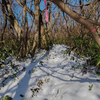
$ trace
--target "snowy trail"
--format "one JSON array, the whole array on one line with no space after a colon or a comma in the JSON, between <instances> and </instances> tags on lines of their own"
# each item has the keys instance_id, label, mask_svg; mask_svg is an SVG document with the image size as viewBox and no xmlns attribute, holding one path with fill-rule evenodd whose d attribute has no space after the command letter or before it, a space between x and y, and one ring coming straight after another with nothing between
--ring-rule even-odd
<instances>
[{"instance_id":1,"label":"snowy trail","mask_svg":"<svg viewBox=\"0 0 100 100\"><path fill-rule=\"evenodd\" d=\"M66 50L67 47L64 45L54 45L54 46L49 52L43 51L40 52L42 53L37 54L36 57L37 60L34 62L32 62L32 59L28 59L24 62L13 61L13 63L21 65L20 68L21 66L25 67L25 71L20 71L22 72L18 75L17 76L16 80L8 78L5 82L6 85L3 87L1 87L0 94L0 100L1 100L2 96L7 95L11 96L13 99L14 100L100 100L100 81L98 81L96 80L100 78L96 74L92 73L83 74L80 68L76 69L75 67L82 66L85 62L85 60L84 59L80 59L75 56L73 52L71 52L70 56L68 55L63 55L65 54L60 51L65 50ZM90 87L93 83L93 87L89 92L89 85ZM32 88L34 91L35 96L32 97ZM32 72L32 69L34 69L33 71L34 72L29 74L30 69ZM39 88L38 92L37 92L33 89L38 89ZM24 97L19 96L22 94ZM41 86L37 86L37 82L39 85ZM1 78L0 81L1 83Z\"/></svg>"}]
</instances>

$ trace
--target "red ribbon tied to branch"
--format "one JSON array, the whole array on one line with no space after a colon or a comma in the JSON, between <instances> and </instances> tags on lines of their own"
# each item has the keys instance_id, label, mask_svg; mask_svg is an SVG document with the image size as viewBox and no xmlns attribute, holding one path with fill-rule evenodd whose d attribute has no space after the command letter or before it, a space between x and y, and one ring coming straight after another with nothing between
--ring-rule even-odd
<instances>
[{"instance_id":1,"label":"red ribbon tied to branch","mask_svg":"<svg viewBox=\"0 0 100 100\"><path fill-rule=\"evenodd\" d=\"M46 0L44 0L46 8L46 22L48 22L48 16L47 9Z\"/></svg>"},{"instance_id":2,"label":"red ribbon tied to branch","mask_svg":"<svg viewBox=\"0 0 100 100\"><path fill-rule=\"evenodd\" d=\"M89 32L91 33L93 32L97 30L95 29L94 29Z\"/></svg>"}]
</instances>

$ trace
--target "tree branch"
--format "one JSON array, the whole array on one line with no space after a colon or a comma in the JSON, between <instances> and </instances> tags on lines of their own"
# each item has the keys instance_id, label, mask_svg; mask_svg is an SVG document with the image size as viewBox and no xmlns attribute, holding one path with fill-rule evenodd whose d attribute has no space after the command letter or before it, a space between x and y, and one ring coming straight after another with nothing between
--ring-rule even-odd
<instances>
[{"instance_id":1,"label":"tree branch","mask_svg":"<svg viewBox=\"0 0 100 100\"><path fill-rule=\"evenodd\" d=\"M74 12L70 9L69 8L66 3L65 5L64 2L60 0L52 0L52 2L56 4L61 10L67 14L76 21L88 28L90 31L94 29L93 25L86 19L82 19L84 18L80 17L82 16ZM99 36L95 30L94 32L90 33L92 34L94 39L100 48L100 40Z\"/></svg>"},{"instance_id":2,"label":"tree branch","mask_svg":"<svg viewBox=\"0 0 100 100\"><path fill-rule=\"evenodd\" d=\"M26 9L33 17L35 20L35 13L34 15L33 11L31 11L26 5ZM15 1L22 7L24 7L24 5L18 0Z\"/></svg>"}]
</instances>

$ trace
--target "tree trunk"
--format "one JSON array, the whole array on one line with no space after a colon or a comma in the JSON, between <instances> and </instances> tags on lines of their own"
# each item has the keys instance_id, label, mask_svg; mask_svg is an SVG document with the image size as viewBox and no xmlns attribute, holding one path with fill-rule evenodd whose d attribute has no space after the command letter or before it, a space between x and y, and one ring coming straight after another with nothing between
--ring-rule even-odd
<instances>
[{"instance_id":1,"label":"tree trunk","mask_svg":"<svg viewBox=\"0 0 100 100\"><path fill-rule=\"evenodd\" d=\"M34 2L35 6L35 31L34 40L31 52L31 55L34 56L36 48L37 44L38 46L39 40L39 18L40 14L39 9L40 11L39 4L40 3L39 0L35 0Z\"/></svg>"},{"instance_id":2,"label":"tree trunk","mask_svg":"<svg viewBox=\"0 0 100 100\"><path fill-rule=\"evenodd\" d=\"M4 45L3 40L5 29L7 25L7 18L5 14L5 11L4 6L5 2L3 0L1 6L1 8L3 13L4 19L4 21L1 34L1 44L0 45L3 46Z\"/></svg>"},{"instance_id":3,"label":"tree trunk","mask_svg":"<svg viewBox=\"0 0 100 100\"><path fill-rule=\"evenodd\" d=\"M20 57L22 57L22 58L26 56L27 48L27 41L28 37L27 39L28 29L28 25L27 18L26 5L26 0L24 0L23 3L24 7L23 5L23 13L24 17L23 20L24 26L23 33L21 35L21 46L22 44L20 51Z\"/></svg>"},{"instance_id":4,"label":"tree trunk","mask_svg":"<svg viewBox=\"0 0 100 100\"><path fill-rule=\"evenodd\" d=\"M10 22L11 24L14 28L18 35L18 39L20 42L21 29L20 25L19 25L17 20L16 19L15 15L13 13L13 11L12 11L10 2L5 0L2 0L2 2L3 2L5 7L4 10L6 7L6 11L8 12L5 12L5 16L7 14L8 15L7 18Z\"/></svg>"}]
</instances>

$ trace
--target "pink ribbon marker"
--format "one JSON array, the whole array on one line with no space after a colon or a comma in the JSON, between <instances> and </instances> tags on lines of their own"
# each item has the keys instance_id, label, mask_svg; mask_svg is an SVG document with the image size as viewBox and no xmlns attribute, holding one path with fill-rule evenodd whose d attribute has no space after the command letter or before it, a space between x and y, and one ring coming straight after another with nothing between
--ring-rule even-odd
<instances>
[{"instance_id":1,"label":"pink ribbon marker","mask_svg":"<svg viewBox=\"0 0 100 100\"><path fill-rule=\"evenodd\" d=\"M46 8L46 22L50 21L48 20L48 16L47 9L46 0L44 0Z\"/></svg>"},{"instance_id":2,"label":"pink ribbon marker","mask_svg":"<svg viewBox=\"0 0 100 100\"><path fill-rule=\"evenodd\" d=\"M90 33L94 32L96 29L94 29L90 31Z\"/></svg>"}]
</instances>

